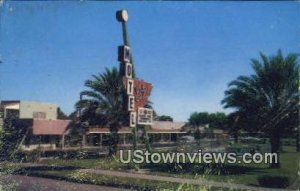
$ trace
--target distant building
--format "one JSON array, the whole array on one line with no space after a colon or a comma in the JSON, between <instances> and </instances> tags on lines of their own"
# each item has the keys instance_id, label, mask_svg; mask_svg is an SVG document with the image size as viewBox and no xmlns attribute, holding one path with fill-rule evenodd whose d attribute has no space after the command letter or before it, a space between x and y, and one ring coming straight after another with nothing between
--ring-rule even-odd
<instances>
[{"instance_id":1,"label":"distant building","mask_svg":"<svg viewBox=\"0 0 300 191\"><path fill-rule=\"evenodd\" d=\"M65 136L69 134L69 128L72 120L63 120L57 119L57 112L58 106L54 104L33 101L13 100L0 101L0 105L4 114L4 118L14 116L24 121L28 124L28 130L23 141L20 146L24 150L32 150L36 149L43 150L52 150L62 148L64 148ZM184 122L158 121L153 121L153 125L147 127L147 132L152 143L167 144L178 141L179 137L187 133ZM100 126L90 126L86 132L87 138L87 146L107 145L109 140L110 132L108 128ZM120 145L127 145L132 144L132 129L128 127L123 127L117 132L120 136ZM140 136L144 133L139 130L138 135Z\"/></svg>"},{"instance_id":2,"label":"distant building","mask_svg":"<svg viewBox=\"0 0 300 191\"><path fill-rule=\"evenodd\" d=\"M57 105L48 103L30 101L16 100L1 101L0 105L3 111L4 115L4 119L13 116L18 118L25 122L28 126L27 132L20 147L24 150L31 150L39 148L52 149L56 149L56 147L64 147L64 139L65 135L69 133L68 131L68 127L71 121L69 120L57 120Z\"/></svg>"},{"instance_id":3,"label":"distant building","mask_svg":"<svg viewBox=\"0 0 300 191\"><path fill-rule=\"evenodd\" d=\"M147 132L149 136L152 143L166 143L175 142L178 140L179 136L184 135L187 133L184 129L185 123L183 122L160 121L159 121L153 121L153 125L151 127L147 128ZM110 134L110 132L109 128L98 126L91 126L86 134L90 137L88 137L88 144L91 145L102 145L102 143L106 144L105 143L108 138ZM119 129L118 134L120 135L119 144L124 145L126 145L131 144L132 138L131 139L132 133L132 129L128 127L121 127L123 128ZM138 135L143 133L138 131Z\"/></svg>"},{"instance_id":4,"label":"distant building","mask_svg":"<svg viewBox=\"0 0 300 191\"><path fill-rule=\"evenodd\" d=\"M57 119L57 105L53 104L39 102L27 101L18 100L15 100L11 101L1 101L1 105L3 109L4 113L4 118L13 115L21 119L44 119L53 120Z\"/></svg>"}]
</instances>

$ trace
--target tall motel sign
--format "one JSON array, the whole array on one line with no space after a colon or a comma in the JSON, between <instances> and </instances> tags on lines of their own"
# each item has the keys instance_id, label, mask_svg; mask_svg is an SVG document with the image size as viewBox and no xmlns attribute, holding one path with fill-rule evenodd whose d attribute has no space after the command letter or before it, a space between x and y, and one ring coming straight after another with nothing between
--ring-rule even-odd
<instances>
[{"instance_id":1,"label":"tall motel sign","mask_svg":"<svg viewBox=\"0 0 300 191\"><path fill-rule=\"evenodd\" d=\"M129 43L127 31L126 23L128 19L128 14L126 10L120 10L116 12L116 17L118 21L122 23L123 38L124 44L118 47L118 60L120 63L120 76L126 91L126 97L125 95L126 102L126 106L123 108L128 112L129 118L129 122L128 120L129 127L134 128L135 137L136 135L136 129L137 125L152 125L153 117L153 110L148 108L144 108L148 101L148 96L149 98L152 88L152 84L139 79L135 78L134 74L133 65L132 54Z\"/></svg>"},{"instance_id":2,"label":"tall motel sign","mask_svg":"<svg viewBox=\"0 0 300 191\"><path fill-rule=\"evenodd\" d=\"M1 100L0 103L0 131L2 131L4 123L4 110L1 106Z\"/></svg>"}]
</instances>

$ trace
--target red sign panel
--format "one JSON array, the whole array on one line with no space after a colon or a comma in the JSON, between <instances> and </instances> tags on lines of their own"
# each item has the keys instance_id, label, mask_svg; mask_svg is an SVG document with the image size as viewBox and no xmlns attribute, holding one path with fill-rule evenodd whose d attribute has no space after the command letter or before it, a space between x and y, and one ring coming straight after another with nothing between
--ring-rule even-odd
<instances>
[{"instance_id":1,"label":"red sign panel","mask_svg":"<svg viewBox=\"0 0 300 191\"><path fill-rule=\"evenodd\" d=\"M135 79L131 79L134 81L133 86L134 88L133 93L135 100L135 111L137 111L139 107L143 107L147 104L148 100L149 95L150 96L152 89L152 84L144 81L143 80ZM123 81L125 87L127 90L127 78L124 78Z\"/></svg>"}]
</instances>

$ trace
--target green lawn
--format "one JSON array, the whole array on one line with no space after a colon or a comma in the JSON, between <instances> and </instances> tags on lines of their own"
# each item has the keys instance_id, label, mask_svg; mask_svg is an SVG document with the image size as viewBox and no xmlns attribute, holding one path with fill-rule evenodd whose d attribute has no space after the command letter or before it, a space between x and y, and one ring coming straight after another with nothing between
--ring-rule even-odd
<instances>
[{"instance_id":1,"label":"green lawn","mask_svg":"<svg viewBox=\"0 0 300 191\"><path fill-rule=\"evenodd\" d=\"M96 159L74 159L70 160L58 159L49 159L41 161L40 163L44 164L53 165L64 166L68 166L84 168L98 168L108 170L115 170L130 169L130 165L124 164L119 161L118 158L110 158L102 157L104 158Z\"/></svg>"},{"instance_id":2,"label":"green lawn","mask_svg":"<svg viewBox=\"0 0 300 191\"><path fill-rule=\"evenodd\" d=\"M229 191L230 189L219 188L207 186L202 186L183 184L153 180L150 180L122 177L106 176L89 173L80 172L72 170L59 170L61 171L54 170L49 171L31 171L26 173L27 175L63 180L80 183L92 184L99 185L110 186L127 189L142 190L160 190L169 191L173 190L184 191L184 190L191 191L195 190L200 191L218 191L222 190L225 191Z\"/></svg>"},{"instance_id":3,"label":"green lawn","mask_svg":"<svg viewBox=\"0 0 300 191\"><path fill-rule=\"evenodd\" d=\"M166 176L180 177L193 178L201 177L212 180L219 181L244 184L251 185L258 185L257 181L257 177L264 175L284 175L288 177L292 184L297 178L297 173L299 169L300 154L295 152L295 147L284 147L284 152L280 154L281 168L277 169L273 169L269 168L267 164L244 164L226 165L225 173L214 172L210 169L211 170L202 170L196 171L193 169L199 168L199 164L193 165L195 164L191 164L179 168L183 168L179 170L176 169L170 170L170 166L161 164L155 165L141 165L142 168L146 168L152 171L148 173ZM88 159L83 159L63 160L61 159L45 160L40 163L46 164L77 167L84 168L96 168L116 170L124 170L132 168L129 164L122 164L118 159L118 157L114 158Z\"/></svg>"},{"instance_id":4,"label":"green lawn","mask_svg":"<svg viewBox=\"0 0 300 191\"><path fill-rule=\"evenodd\" d=\"M210 180L227 182L258 186L257 177L265 175L283 175L288 177L291 184L297 179L298 175L297 175L300 170L299 166L300 162L300 154L296 152L294 147L284 147L284 152L280 154L281 169L275 169L269 168L269 164L240 164L228 165L230 164L225 165L226 169L225 173L212 172L212 171L196 173L185 172L181 173L167 173L160 170L152 173L168 176L184 177L193 178L202 177ZM194 167L190 167L191 169Z\"/></svg>"},{"instance_id":5,"label":"green lawn","mask_svg":"<svg viewBox=\"0 0 300 191\"><path fill-rule=\"evenodd\" d=\"M298 176L297 174L299 170L300 154L296 152L291 150L291 148L285 148L285 152L280 154L280 156L281 168L277 169L273 169L269 168L267 164L237 164L237 166L247 167L251 168L249 170L244 173L240 174L232 174L220 176L208 175L207 178L213 180L230 182L246 184L253 185L258 185L257 181L257 177L263 175L283 175L289 177L290 182L292 183L296 180ZM295 150L294 147L293 150Z\"/></svg>"}]
</instances>

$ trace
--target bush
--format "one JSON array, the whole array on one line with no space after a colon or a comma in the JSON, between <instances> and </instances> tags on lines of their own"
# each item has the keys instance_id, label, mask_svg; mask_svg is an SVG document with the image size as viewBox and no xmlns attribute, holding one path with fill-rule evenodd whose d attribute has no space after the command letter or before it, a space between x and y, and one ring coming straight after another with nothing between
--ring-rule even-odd
<instances>
[{"instance_id":1,"label":"bush","mask_svg":"<svg viewBox=\"0 0 300 191\"><path fill-rule=\"evenodd\" d=\"M261 176L257 178L259 185L266 187L275 188L285 188L289 186L290 184L288 177L284 176L276 176L264 175L266 176Z\"/></svg>"},{"instance_id":2,"label":"bush","mask_svg":"<svg viewBox=\"0 0 300 191\"><path fill-rule=\"evenodd\" d=\"M294 139L289 138L287 139L282 139L281 142L283 146L296 146L296 140Z\"/></svg>"},{"instance_id":3,"label":"bush","mask_svg":"<svg viewBox=\"0 0 300 191\"><path fill-rule=\"evenodd\" d=\"M38 151L24 151L18 150L20 151L15 152L12 156L10 160L10 161L17 162L37 162L39 160L40 156L40 152Z\"/></svg>"},{"instance_id":4,"label":"bush","mask_svg":"<svg viewBox=\"0 0 300 191\"><path fill-rule=\"evenodd\" d=\"M248 137L249 138L246 137L244 138L240 138L240 143L251 144L264 144L268 141L264 138L262 138Z\"/></svg>"},{"instance_id":5,"label":"bush","mask_svg":"<svg viewBox=\"0 0 300 191\"><path fill-rule=\"evenodd\" d=\"M15 157L19 157L20 156L15 156L18 151L20 143L27 131L29 126L26 122L19 119L13 116L12 116L5 118L3 128L1 128L0 133L0 160L15 160Z\"/></svg>"}]
</instances>

